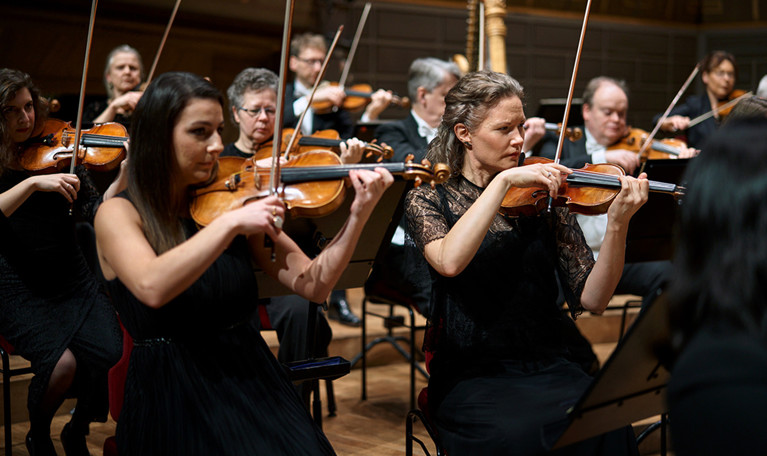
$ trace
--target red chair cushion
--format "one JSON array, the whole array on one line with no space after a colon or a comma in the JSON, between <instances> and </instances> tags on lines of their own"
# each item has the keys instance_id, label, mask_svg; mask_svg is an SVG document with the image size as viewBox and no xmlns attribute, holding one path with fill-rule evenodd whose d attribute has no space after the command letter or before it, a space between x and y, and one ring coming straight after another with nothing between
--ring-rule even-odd
<instances>
[{"instance_id":1,"label":"red chair cushion","mask_svg":"<svg viewBox=\"0 0 767 456\"><path fill-rule=\"evenodd\" d=\"M123 353L121 359L109 370L108 377L108 389L110 414L116 422L119 418L120 412L123 404L125 380L126 380L130 356L133 346L133 340L122 324L120 324L123 334Z\"/></svg>"}]
</instances>

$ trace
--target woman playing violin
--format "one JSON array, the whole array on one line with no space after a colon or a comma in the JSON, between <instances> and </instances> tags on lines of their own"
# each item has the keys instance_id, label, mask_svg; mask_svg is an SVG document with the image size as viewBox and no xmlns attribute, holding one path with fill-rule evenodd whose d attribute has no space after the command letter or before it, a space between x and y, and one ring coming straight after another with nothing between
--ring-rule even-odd
<instances>
[{"instance_id":1,"label":"woman playing violin","mask_svg":"<svg viewBox=\"0 0 767 456\"><path fill-rule=\"evenodd\" d=\"M622 271L628 222L636 210L647 200L649 186L645 178L620 177L622 188L608 210L609 225L602 253L595 262L573 215L562 207L530 217L506 218L499 214L500 204L510 187L535 187L556 194L571 170L555 163L519 166L524 138L523 89L516 80L504 74L484 71L465 75L446 96L446 108L436 139L429 145L428 160L449 163L453 176L443 185L433 189L422 186L407 194L406 209L410 233L427 260L432 278L432 313L424 347L432 353L429 405L447 454L540 454L547 449L543 442L559 436L546 434L543 427L564 419L567 412L592 380L576 361L565 336L572 324L557 304L557 276L564 282L573 316L585 310L600 314L607 305ZM580 454L637 454L631 429L621 429L576 445Z\"/></svg>"},{"instance_id":2,"label":"woman playing violin","mask_svg":"<svg viewBox=\"0 0 767 456\"><path fill-rule=\"evenodd\" d=\"M735 57L731 53L724 51L713 51L704 58L701 65L701 77L706 89L705 94L689 96L683 104L676 106L661 126L661 130L673 133L686 131L688 146L700 148L708 136L717 129L723 117L715 109L720 105L739 95L740 91L733 90L737 79L737 70ZM693 126L688 128L691 119L710 112L714 109L713 116ZM659 113L653 120L653 124L657 123L661 116Z\"/></svg>"},{"instance_id":3,"label":"woman playing violin","mask_svg":"<svg viewBox=\"0 0 767 456\"><path fill-rule=\"evenodd\" d=\"M101 199L83 167L78 167L75 174L62 173L31 175L20 167L19 160L24 152L25 142L45 123L46 111L44 102L29 76L19 70L1 69L0 74L0 105L2 112L0 123L0 256L0 334L14 346L17 353L30 361L35 374L29 387L30 430L26 439L27 449L34 455L55 455L50 427L53 416L66 397L77 397L77 405L71 420L62 431L61 440L67 455L87 455L86 437L90 421L105 421L108 408L107 393L107 371L119 358L122 351L121 336L115 313L83 256L75 235L75 217L69 215L72 206L78 218L91 220ZM105 198L119 190L122 180L112 186Z\"/></svg>"},{"instance_id":4,"label":"woman playing violin","mask_svg":"<svg viewBox=\"0 0 767 456\"><path fill-rule=\"evenodd\" d=\"M234 123L238 126L239 132L238 139L233 143L226 146L221 156L237 156L245 158L251 157L266 144L272 141L275 128L278 78L276 74L266 68L247 68L237 75L227 91L231 117ZM358 163L362 157L363 142L354 137L340 143L340 155L343 163ZM269 167L270 157L264 165ZM271 147L268 151L271 157Z\"/></svg>"},{"instance_id":5,"label":"woman playing violin","mask_svg":"<svg viewBox=\"0 0 767 456\"><path fill-rule=\"evenodd\" d=\"M136 49L125 44L115 48L109 53L104 73L104 82L107 93L107 98L93 102L86 106L83 118L84 122L93 123L118 122L129 128L130 122L130 114L134 109L143 92L136 90L141 83L144 75L144 70L141 56Z\"/></svg>"},{"instance_id":6,"label":"woman playing violin","mask_svg":"<svg viewBox=\"0 0 767 456\"><path fill-rule=\"evenodd\" d=\"M204 228L197 228L189 215L191 190L215 179L216 160L223 149L224 106L221 94L206 79L188 73L163 73L148 86L134 113L131 134L130 182L126 192L102 205L96 217L96 232L101 264L112 297L124 325L135 341L126 383L125 402L116 428L120 455L334 454L330 444L310 417L285 374L256 329L246 323L258 295L252 262L296 293L318 303L325 299L348 263L366 220L393 178L386 170L348 172L356 193L347 222L330 244L316 257L310 260L278 226L277 217L285 217L285 207L277 196L266 197L219 216ZM264 242L267 236L273 240L275 260ZM196 404L195 413L189 413L189 404Z\"/></svg>"}]
</instances>

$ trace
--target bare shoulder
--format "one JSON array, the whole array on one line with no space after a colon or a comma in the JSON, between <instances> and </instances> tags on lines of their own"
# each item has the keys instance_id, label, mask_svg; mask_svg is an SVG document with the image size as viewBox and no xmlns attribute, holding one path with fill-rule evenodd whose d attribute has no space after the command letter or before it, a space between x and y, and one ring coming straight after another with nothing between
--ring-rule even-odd
<instances>
[{"instance_id":1,"label":"bare shoulder","mask_svg":"<svg viewBox=\"0 0 767 456\"><path fill-rule=\"evenodd\" d=\"M127 199L119 197L113 197L102 203L97 211L94 224L98 234L99 228L106 229L110 227L119 227L128 224L140 224L140 217L138 212L134 205Z\"/></svg>"}]
</instances>

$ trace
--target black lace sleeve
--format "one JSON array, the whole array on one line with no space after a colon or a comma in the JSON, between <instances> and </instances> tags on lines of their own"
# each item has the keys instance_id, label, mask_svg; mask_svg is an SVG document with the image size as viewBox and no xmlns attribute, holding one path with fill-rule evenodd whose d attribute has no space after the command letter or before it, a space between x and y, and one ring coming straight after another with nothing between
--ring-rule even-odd
<instances>
[{"instance_id":1,"label":"black lace sleeve","mask_svg":"<svg viewBox=\"0 0 767 456\"><path fill-rule=\"evenodd\" d=\"M80 190L76 201L75 208L79 217L83 220L92 223L98 208L102 200L102 196L96 187L91 177L89 171L81 165L76 168L76 173L80 180Z\"/></svg>"},{"instance_id":2,"label":"black lace sleeve","mask_svg":"<svg viewBox=\"0 0 767 456\"><path fill-rule=\"evenodd\" d=\"M425 246L431 242L445 237L449 231L448 223L442 211L440 198L436 189L432 189L428 186L421 186L411 190L406 197L405 206L405 212L408 224L408 232L411 236L418 249L423 252Z\"/></svg>"},{"instance_id":3,"label":"black lace sleeve","mask_svg":"<svg viewBox=\"0 0 767 456\"><path fill-rule=\"evenodd\" d=\"M571 313L575 316L583 311L580 299L586 280L594 265L595 261L591 250L588 245L575 215L570 213L567 209L561 208L556 210L558 219L557 242L559 253L559 267L563 284L567 284L566 296Z\"/></svg>"}]
</instances>

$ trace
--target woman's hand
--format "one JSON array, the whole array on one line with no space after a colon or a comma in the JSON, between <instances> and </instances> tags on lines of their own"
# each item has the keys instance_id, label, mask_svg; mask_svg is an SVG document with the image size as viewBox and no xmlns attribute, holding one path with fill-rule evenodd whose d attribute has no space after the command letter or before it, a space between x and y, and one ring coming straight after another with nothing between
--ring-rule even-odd
<instances>
[{"instance_id":1,"label":"woman's hand","mask_svg":"<svg viewBox=\"0 0 767 456\"><path fill-rule=\"evenodd\" d=\"M55 174L37 175L29 178L34 185L35 190L46 192L57 192L61 194L71 203L77 198L77 193L80 188L80 182L78 177L73 174L57 173Z\"/></svg>"},{"instance_id":2,"label":"woman's hand","mask_svg":"<svg viewBox=\"0 0 767 456\"><path fill-rule=\"evenodd\" d=\"M647 201L649 194L649 184L646 173L642 173L637 179L630 176L619 176L622 188L616 196L608 210L608 222L627 225L630 219L643 204Z\"/></svg>"},{"instance_id":3,"label":"woman's hand","mask_svg":"<svg viewBox=\"0 0 767 456\"><path fill-rule=\"evenodd\" d=\"M350 210L351 214L362 214L369 215L386 189L393 183L393 177L389 171L384 168L378 167L374 171L364 170L350 170L349 177L356 192L355 197Z\"/></svg>"},{"instance_id":4,"label":"woman's hand","mask_svg":"<svg viewBox=\"0 0 767 456\"><path fill-rule=\"evenodd\" d=\"M139 91L132 91L124 94L114 99L110 104L110 108L112 108L116 114L124 114L128 112L132 112L135 108L138 102L143 94L143 92Z\"/></svg>"},{"instance_id":5,"label":"woman's hand","mask_svg":"<svg viewBox=\"0 0 767 456\"><path fill-rule=\"evenodd\" d=\"M352 164L359 163L362 158L362 156L364 149L364 143L360 140L356 138L352 138L340 143L340 149L341 153L340 156L342 164Z\"/></svg>"},{"instance_id":6,"label":"woman's hand","mask_svg":"<svg viewBox=\"0 0 767 456\"><path fill-rule=\"evenodd\" d=\"M559 188L565 183L568 174L572 174L572 170L560 164L553 163L540 163L532 164L510 168L501 172L498 177L504 178L510 187L538 187L548 190L552 197L557 197Z\"/></svg>"},{"instance_id":7,"label":"woman's hand","mask_svg":"<svg viewBox=\"0 0 767 456\"><path fill-rule=\"evenodd\" d=\"M264 233L273 238L277 237L281 231L285 218L285 207L281 200L276 196L269 196L246 204L242 207L224 214L224 217L230 217L236 224L238 233L248 235L259 233Z\"/></svg>"}]
</instances>

